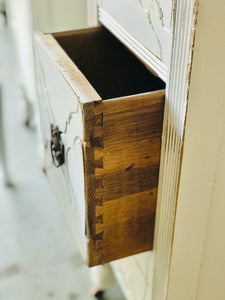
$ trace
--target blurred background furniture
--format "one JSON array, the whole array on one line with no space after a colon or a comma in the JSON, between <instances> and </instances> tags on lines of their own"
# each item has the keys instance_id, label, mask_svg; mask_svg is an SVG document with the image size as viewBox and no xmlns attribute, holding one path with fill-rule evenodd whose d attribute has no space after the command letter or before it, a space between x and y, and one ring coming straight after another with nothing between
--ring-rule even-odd
<instances>
[{"instance_id":1,"label":"blurred background furniture","mask_svg":"<svg viewBox=\"0 0 225 300\"><path fill-rule=\"evenodd\" d=\"M37 99L37 94L35 77L33 45L32 40L34 30L45 32L52 32L85 27L87 26L87 15L86 2L81 0L68 0L64 1L56 0L51 0L47 1L41 0L20 0L16 1L8 0L6 2L7 19L8 24L11 29L13 35L17 57L20 76L20 81L21 91L24 101L24 123L28 125L33 122L33 125L38 126Z\"/></svg>"},{"instance_id":2,"label":"blurred background furniture","mask_svg":"<svg viewBox=\"0 0 225 300\"><path fill-rule=\"evenodd\" d=\"M8 168L6 151L5 138L4 121L3 117L4 119L3 108L2 85L0 82L0 162L2 167L3 173L4 182L9 186L12 185L10 177Z\"/></svg>"},{"instance_id":3,"label":"blurred background furniture","mask_svg":"<svg viewBox=\"0 0 225 300\"><path fill-rule=\"evenodd\" d=\"M5 76L5 72L7 72L7 62L3 60L5 59L0 59L0 163L3 174L3 179L6 185L8 186L12 186L12 181L10 177L7 158L5 129L4 128L5 126L4 117L5 119L4 112L3 93ZM6 21L5 1L1 0L0 3L0 32L4 28ZM4 51L4 47L3 43L0 43L1 49L1 51Z\"/></svg>"}]
</instances>

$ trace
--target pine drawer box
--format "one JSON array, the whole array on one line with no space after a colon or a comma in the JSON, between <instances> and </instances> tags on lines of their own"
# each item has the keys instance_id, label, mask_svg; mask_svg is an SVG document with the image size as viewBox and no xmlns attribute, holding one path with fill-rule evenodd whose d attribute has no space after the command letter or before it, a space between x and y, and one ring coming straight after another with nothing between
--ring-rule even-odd
<instances>
[{"instance_id":1,"label":"pine drawer box","mask_svg":"<svg viewBox=\"0 0 225 300\"><path fill-rule=\"evenodd\" d=\"M36 34L35 45L39 83L39 92L40 112L42 124L42 136L45 149L45 168L54 192L60 203L77 241L82 255L89 266L93 266L152 249L158 178L162 127L164 100L164 83L158 78L152 75L136 57L131 53L110 33L102 27L88 29L52 34Z\"/></svg>"}]
</instances>

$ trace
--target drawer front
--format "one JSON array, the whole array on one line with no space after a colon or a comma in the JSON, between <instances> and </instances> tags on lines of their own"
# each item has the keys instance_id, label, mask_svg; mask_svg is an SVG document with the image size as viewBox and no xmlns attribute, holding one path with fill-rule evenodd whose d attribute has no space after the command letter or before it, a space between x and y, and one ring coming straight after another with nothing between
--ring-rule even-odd
<instances>
[{"instance_id":1,"label":"drawer front","mask_svg":"<svg viewBox=\"0 0 225 300\"><path fill-rule=\"evenodd\" d=\"M145 78L145 72L133 56L120 48L117 44L110 44L110 56L113 63L108 62L107 47L112 41L106 32L100 28L50 35L38 34L35 42L40 91L39 97L43 139L45 147L45 168L55 193L63 209L77 241L82 255L89 266L93 266L151 249L153 244L154 222L157 192L160 152L164 98L164 90L141 93L133 95L133 91L139 89L143 92L145 80L147 87L149 78ZM52 124L58 126L61 140L64 146L65 162L59 167L54 166L50 146L52 137L50 128ZM99 62L91 68L100 52L99 47L105 47L102 55L106 61ZM138 82L135 76L143 78L136 88L132 85L132 70L135 70L134 79ZM151 80L157 87L162 86L160 82L149 75ZM131 70L127 73L123 68L133 62ZM98 87L98 93L87 79L87 78ZM82 74L75 63L82 69L89 68ZM122 96L123 92L129 94L130 89L131 96ZM108 95L121 96L107 99ZM99 44L87 44L91 41ZM122 86L120 76L124 80ZM117 65L115 59L120 60ZM104 95L102 100L99 94Z\"/></svg>"},{"instance_id":2,"label":"drawer front","mask_svg":"<svg viewBox=\"0 0 225 300\"><path fill-rule=\"evenodd\" d=\"M83 158L82 145L83 136L82 119L82 115L81 108L79 104L79 98L71 88L67 80L65 68L66 61L60 61L60 66L55 63L56 56L52 56L54 54L54 49L51 50L51 45L54 48L54 39L52 44L51 39L43 35L43 40L37 39L35 44L36 64L38 83L38 94L42 139L44 147L44 167L54 193L69 224L83 258L86 260L87 254L87 246L85 234L85 208ZM65 163L59 167L55 166L52 158L51 143L52 138L51 131L51 125L57 126L61 132L60 136L64 145L64 149ZM61 56L58 52L55 54Z\"/></svg>"},{"instance_id":3,"label":"drawer front","mask_svg":"<svg viewBox=\"0 0 225 300\"><path fill-rule=\"evenodd\" d=\"M99 21L110 30L127 46L155 72L165 81L167 74L167 68L170 57L170 49L172 37L172 32L171 28L172 24L172 7L173 1L171 0L121 0L103 0L98 1Z\"/></svg>"}]
</instances>

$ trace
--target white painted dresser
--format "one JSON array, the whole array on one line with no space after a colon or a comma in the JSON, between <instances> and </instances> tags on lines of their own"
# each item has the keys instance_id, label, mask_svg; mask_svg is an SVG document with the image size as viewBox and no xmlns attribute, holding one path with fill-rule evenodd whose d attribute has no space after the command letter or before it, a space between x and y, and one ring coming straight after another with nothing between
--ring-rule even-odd
<instances>
[{"instance_id":1,"label":"white painted dresser","mask_svg":"<svg viewBox=\"0 0 225 300\"><path fill-rule=\"evenodd\" d=\"M217 56L212 63L213 46L216 45L221 56L225 49L224 36L217 34L225 24L223 16L224 1L218 0L216 7L210 0L202 1L192 0L169 1L157 0L116 0L112 1L104 0L95 3L89 0L89 19L92 25L96 25L98 21L110 31L153 72L159 76L166 84L166 91L158 191L153 250L112 262L110 263L128 300L148 299L157 300L200 300L211 299L220 300L224 299L224 288L220 282L213 281L208 268L213 259L210 244L213 240L213 234L218 228L213 211L218 211L222 195L222 185L219 178L222 171L220 166L222 161L221 149L224 125L224 91L224 86L217 77L223 75L224 63ZM224 241L222 237L222 242L218 243L218 261L224 262L223 250ZM60 95L60 86L55 87L59 90L57 97L69 99L71 94L76 88L67 85L68 96ZM224 271L219 271L211 264L212 269L223 279ZM66 73L64 85L71 80ZM65 62L60 60L61 68L66 68ZM208 142L215 135L213 145ZM200 186L198 181L197 174L201 175ZM192 162L192 149L196 157ZM210 167L204 171L204 166L208 163ZM203 193L205 183L209 188ZM214 45L208 42L212 36ZM204 145L209 151L212 156L204 150ZM81 84L76 90L84 89ZM68 204L67 209L71 214L71 208ZM214 94L216 103L211 100ZM203 171L198 173L197 166ZM198 26L197 21L198 9L199 13ZM55 185L58 189L61 194L59 185ZM212 290L216 285L218 290ZM218 91L213 94L214 88ZM210 131L211 127L216 131ZM195 127L199 129L194 132Z\"/></svg>"},{"instance_id":2,"label":"white painted dresser","mask_svg":"<svg viewBox=\"0 0 225 300\"><path fill-rule=\"evenodd\" d=\"M62 205L68 208L67 215L76 238L80 245L82 255L89 266L93 266L106 263L110 261L152 249L159 168L160 152L165 90L163 81L151 74L141 62L103 26L51 34L36 34L35 39L36 55L39 84L39 95L42 120L46 116L45 123L42 122L43 141L45 146L45 169L57 196Z\"/></svg>"},{"instance_id":3,"label":"white painted dresser","mask_svg":"<svg viewBox=\"0 0 225 300\"><path fill-rule=\"evenodd\" d=\"M116 55L117 42L111 42L110 34L103 31L103 36L107 38L99 41L98 46L98 29L93 28L85 31L77 31L53 35L35 35L35 48L38 73L40 112L42 127L42 134L45 151L45 168L55 193L76 238L82 255L87 262L91 265L99 261L104 261L104 256L107 256L107 249L98 250L101 240L95 241L96 251L100 253L100 258L90 260L91 246L87 247L89 226L85 225L88 212L85 202L86 179L82 179L86 168L83 162L86 156L83 144L88 144L84 137L81 119L85 119L83 106L79 103L87 103L94 100L99 102L102 88L94 85L96 80L88 82L91 78L79 62L82 52L78 56L77 66L83 73L71 61L73 51L71 47L79 47L79 36L90 39L92 34L96 34L97 41L95 47L102 47L107 49L104 43L111 43ZM137 70L137 78L132 89L140 93L162 89L167 80L169 71L172 40L172 30L173 20L172 0L166 3L157 1L124 1L101 1L94 3L96 1L88 1L88 15L89 25L95 26L99 25L105 27L145 65L142 73ZM151 282L153 266L153 251L118 261L115 261L112 266L128 298L133 299L136 294L135 290L141 282L146 282L146 286L140 292L140 297L148 299L151 289ZM150 122L148 127L151 133L151 115L148 111L148 107L154 99L150 94L150 98L146 94L133 96L138 102L131 101L132 98L127 97L127 114L130 105L137 105L136 118L140 118L139 132L144 131L140 124L146 124L144 115L138 116L140 108L136 103L143 103L143 107ZM65 158L57 160L55 155L59 149L52 151L52 125L61 137L65 153ZM96 226L100 228L99 234L105 235L107 231L105 224L106 212L97 213L101 206L96 207L97 220L101 220ZM151 197L147 197L143 194L146 200L137 194L137 199L140 206L136 211L130 211L131 222L135 222L134 216L144 203L151 202ZM143 151L134 148L135 159L131 166L127 165L126 172L138 164L138 156L144 155ZM145 67L150 70L147 72L150 79L149 88L145 89L143 83L138 88L138 77L140 82L144 82L146 74ZM147 134L145 139L149 139L149 153L145 154L145 158L152 157L150 152L155 151L152 147L154 140L149 138ZM135 67L136 63L134 57L130 62L130 74ZM151 245L150 235L144 238L147 244ZM101 127L96 129L106 139L104 132ZM78 40L74 39L74 45L68 40L77 35ZM154 199L156 191L149 188L150 193ZM146 251L147 247L142 247L138 252ZM120 72L123 73L123 65L121 60ZM143 222L144 215L140 215L140 222ZM106 162L103 156L103 171ZM116 58L112 56L113 61L117 64ZM114 164L119 165L118 157ZM143 143L140 135L136 137ZM106 117L103 112L103 124ZM131 152L127 152L127 157L131 156ZM100 162L97 156L95 164ZM131 90L124 96L132 94ZM120 80L126 79L123 74ZM158 134L161 140L162 131ZM118 244L119 249L123 250L122 246ZM141 231L149 231L142 227ZM137 181L137 187L142 185ZM111 73L112 66L107 73ZM144 175L151 179L151 175ZM122 205L115 201L115 205ZM112 75L113 85L115 80ZM113 92L120 96L119 92ZM123 186L117 186L122 190ZM131 175L129 180L133 180ZM125 206L129 205L124 202ZM125 53L123 49L121 53Z\"/></svg>"}]
</instances>

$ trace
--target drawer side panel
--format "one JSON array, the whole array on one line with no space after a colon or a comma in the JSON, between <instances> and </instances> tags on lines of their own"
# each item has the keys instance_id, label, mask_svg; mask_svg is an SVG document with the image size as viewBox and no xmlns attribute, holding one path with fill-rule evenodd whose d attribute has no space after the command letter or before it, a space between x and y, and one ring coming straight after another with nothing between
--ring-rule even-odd
<instances>
[{"instance_id":1,"label":"drawer side panel","mask_svg":"<svg viewBox=\"0 0 225 300\"><path fill-rule=\"evenodd\" d=\"M84 116L84 139L85 143L84 154L86 197L87 231L89 241L88 250L88 266L106 263L113 260L145 251L150 250L153 244L154 223L156 206L157 191L160 155L162 126L164 103L164 91L158 91L124 98L120 98L83 104Z\"/></svg>"}]
</instances>

